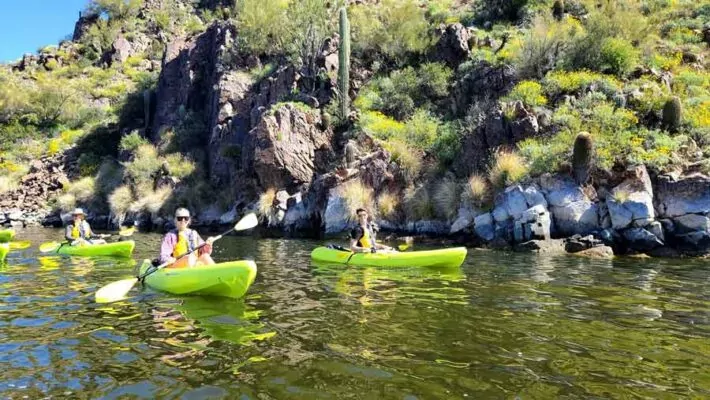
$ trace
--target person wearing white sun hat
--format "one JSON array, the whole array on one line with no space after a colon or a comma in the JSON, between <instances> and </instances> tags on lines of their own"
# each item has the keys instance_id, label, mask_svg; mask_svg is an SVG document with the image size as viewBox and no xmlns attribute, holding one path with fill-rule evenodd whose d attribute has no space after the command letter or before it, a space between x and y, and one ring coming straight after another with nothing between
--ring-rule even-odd
<instances>
[{"instance_id":1,"label":"person wearing white sun hat","mask_svg":"<svg viewBox=\"0 0 710 400\"><path fill-rule=\"evenodd\" d=\"M72 213L73 221L65 228L65 238L70 242L72 246L88 243L93 244L99 244L106 243L104 240L91 238L94 236L89 224L85 219L85 214L82 208L76 208Z\"/></svg>"}]
</instances>

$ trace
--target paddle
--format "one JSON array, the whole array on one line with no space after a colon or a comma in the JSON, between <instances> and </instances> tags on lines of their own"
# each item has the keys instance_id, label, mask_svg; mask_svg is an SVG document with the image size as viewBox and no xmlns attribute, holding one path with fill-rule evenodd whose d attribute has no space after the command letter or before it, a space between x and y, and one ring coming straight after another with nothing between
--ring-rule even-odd
<instances>
[{"instance_id":1,"label":"paddle","mask_svg":"<svg viewBox=\"0 0 710 400\"><path fill-rule=\"evenodd\" d=\"M151 274L170 265L170 263L164 263L156 267L151 268L142 275L138 277L113 282L99 289L94 296L97 303L105 303L117 301L123 299L130 290L134 287L137 282L141 281ZM258 225L258 219L254 213L250 213L244 217L231 229L214 238L214 242L233 231L240 231L250 229ZM207 243L204 243L196 248L178 257L176 261L202 248Z\"/></svg>"},{"instance_id":2,"label":"paddle","mask_svg":"<svg viewBox=\"0 0 710 400\"><path fill-rule=\"evenodd\" d=\"M9 243L9 248L12 250L21 250L29 248L31 245L31 241L14 241Z\"/></svg>"}]
</instances>

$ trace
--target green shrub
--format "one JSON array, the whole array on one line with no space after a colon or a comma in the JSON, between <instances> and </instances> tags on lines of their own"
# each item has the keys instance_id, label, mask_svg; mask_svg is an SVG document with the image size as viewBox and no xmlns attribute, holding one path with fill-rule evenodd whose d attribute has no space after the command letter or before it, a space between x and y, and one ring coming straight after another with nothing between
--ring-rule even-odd
<instances>
[{"instance_id":1,"label":"green shrub","mask_svg":"<svg viewBox=\"0 0 710 400\"><path fill-rule=\"evenodd\" d=\"M426 63L416 70L410 67L394 71L388 76L374 79L360 93L354 104L358 108L362 111L374 109L402 120L412 116L416 108L432 108L432 103L448 96L448 86L453 73L451 69L440 63Z\"/></svg>"},{"instance_id":2,"label":"green shrub","mask_svg":"<svg viewBox=\"0 0 710 400\"><path fill-rule=\"evenodd\" d=\"M453 162L461 155L462 139L462 130L459 124L454 124L448 123L439 127L437 136L430 151L435 155L440 164L445 168L453 164Z\"/></svg>"},{"instance_id":3,"label":"green shrub","mask_svg":"<svg viewBox=\"0 0 710 400\"><path fill-rule=\"evenodd\" d=\"M519 50L515 51L511 56L520 76L526 78L541 79L546 73L562 64L565 53L574 39L581 35L583 28L577 20L570 17L564 18L559 22L545 16L539 16L534 19L531 27L519 46Z\"/></svg>"},{"instance_id":4,"label":"green shrub","mask_svg":"<svg viewBox=\"0 0 710 400\"><path fill-rule=\"evenodd\" d=\"M441 121L426 110L417 110L411 118L407 122L404 131L404 137L407 143L419 149L429 149L434 143L437 137L437 135L442 125Z\"/></svg>"},{"instance_id":5,"label":"green shrub","mask_svg":"<svg viewBox=\"0 0 710 400\"><path fill-rule=\"evenodd\" d=\"M507 102L520 101L525 105L529 107L536 107L546 105L547 101L543 93L542 87L538 82L532 81L522 81L515 86L508 95L501 99Z\"/></svg>"},{"instance_id":6,"label":"green shrub","mask_svg":"<svg viewBox=\"0 0 710 400\"><path fill-rule=\"evenodd\" d=\"M129 134L122 137L119 146L120 150L125 151L134 151L142 145L146 145L150 143L144 138L136 131L134 131Z\"/></svg>"},{"instance_id":7,"label":"green shrub","mask_svg":"<svg viewBox=\"0 0 710 400\"><path fill-rule=\"evenodd\" d=\"M611 76L601 74L587 71L578 71L572 72L556 71L548 74L543 81L544 88L549 97L554 98L558 97L564 94L579 94L584 92L593 87L598 91L610 97L617 93L621 90L622 85L618 80Z\"/></svg>"},{"instance_id":8,"label":"green shrub","mask_svg":"<svg viewBox=\"0 0 710 400\"><path fill-rule=\"evenodd\" d=\"M395 120L377 111L366 111L361 116L359 122L359 126L366 132L381 140L387 140L403 136L405 129L405 124Z\"/></svg>"},{"instance_id":9,"label":"green shrub","mask_svg":"<svg viewBox=\"0 0 710 400\"><path fill-rule=\"evenodd\" d=\"M284 53L290 41L291 33L291 26L289 12L289 0L244 0L237 3L237 25L239 32L237 38L239 45L243 50L257 54L275 54Z\"/></svg>"},{"instance_id":10,"label":"green shrub","mask_svg":"<svg viewBox=\"0 0 710 400\"><path fill-rule=\"evenodd\" d=\"M257 208L259 215L263 217L269 218L273 214L274 206L274 201L276 197L276 191L274 188L270 188L260 195Z\"/></svg>"},{"instance_id":11,"label":"green shrub","mask_svg":"<svg viewBox=\"0 0 710 400\"><path fill-rule=\"evenodd\" d=\"M124 163L125 170L129 177L131 177L137 185L144 186L148 184L152 185L154 175L162 165L162 163L155 148L149 144L143 144L135 149L133 161Z\"/></svg>"},{"instance_id":12,"label":"green shrub","mask_svg":"<svg viewBox=\"0 0 710 400\"><path fill-rule=\"evenodd\" d=\"M432 43L432 39L429 33L429 26L425 16L425 12L415 0L383 0L375 4L356 4L349 7L351 22L353 42L353 50L360 55L377 53L401 63L411 54L424 52Z\"/></svg>"},{"instance_id":13,"label":"green shrub","mask_svg":"<svg viewBox=\"0 0 710 400\"><path fill-rule=\"evenodd\" d=\"M190 175L195 171L195 163L188 158L178 153L170 154L164 157L167 164L168 171L171 176L174 176L180 179L184 179Z\"/></svg>"},{"instance_id":14,"label":"green shrub","mask_svg":"<svg viewBox=\"0 0 710 400\"><path fill-rule=\"evenodd\" d=\"M620 76L625 76L637 65L639 56L638 52L631 43L623 39L617 38L607 38L601 43L600 66L600 70L609 73Z\"/></svg>"},{"instance_id":15,"label":"green shrub","mask_svg":"<svg viewBox=\"0 0 710 400\"><path fill-rule=\"evenodd\" d=\"M91 0L87 8L89 13L104 14L110 19L126 19L137 15L143 3L143 0Z\"/></svg>"},{"instance_id":16,"label":"green shrub","mask_svg":"<svg viewBox=\"0 0 710 400\"><path fill-rule=\"evenodd\" d=\"M79 156L77 161L79 172L81 176L91 176L95 174L98 170L101 163L101 158L94 153L84 153Z\"/></svg>"}]
</instances>

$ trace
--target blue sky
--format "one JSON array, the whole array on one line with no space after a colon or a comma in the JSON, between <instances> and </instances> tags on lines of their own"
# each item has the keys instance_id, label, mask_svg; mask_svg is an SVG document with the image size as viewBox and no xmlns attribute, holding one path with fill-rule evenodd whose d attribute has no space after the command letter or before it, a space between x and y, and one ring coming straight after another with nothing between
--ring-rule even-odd
<instances>
[{"instance_id":1,"label":"blue sky","mask_svg":"<svg viewBox=\"0 0 710 400\"><path fill-rule=\"evenodd\" d=\"M25 52L35 53L38 48L52 44L56 45L62 38L73 33L74 25L79 16L79 12L87 5L88 0L0 0L0 62L12 61L22 57Z\"/></svg>"}]
</instances>

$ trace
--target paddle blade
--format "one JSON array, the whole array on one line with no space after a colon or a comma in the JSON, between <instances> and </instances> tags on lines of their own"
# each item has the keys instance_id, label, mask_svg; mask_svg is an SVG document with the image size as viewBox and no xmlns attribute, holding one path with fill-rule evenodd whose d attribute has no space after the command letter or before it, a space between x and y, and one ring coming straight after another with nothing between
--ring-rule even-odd
<instances>
[{"instance_id":1,"label":"paddle blade","mask_svg":"<svg viewBox=\"0 0 710 400\"><path fill-rule=\"evenodd\" d=\"M256 227L258 224L258 219L255 213L250 213L245 216L235 225L234 230L238 231L250 229Z\"/></svg>"},{"instance_id":2,"label":"paddle blade","mask_svg":"<svg viewBox=\"0 0 710 400\"><path fill-rule=\"evenodd\" d=\"M96 292L95 297L95 301L98 303L107 303L117 301L123 299L134 286L138 282L138 278L132 278L119 281L113 282L103 287Z\"/></svg>"},{"instance_id":3,"label":"paddle blade","mask_svg":"<svg viewBox=\"0 0 710 400\"><path fill-rule=\"evenodd\" d=\"M126 237L130 236L134 234L136 230L136 227L134 226L132 227L124 229L121 229L118 234L120 235L118 236Z\"/></svg>"},{"instance_id":4,"label":"paddle blade","mask_svg":"<svg viewBox=\"0 0 710 400\"><path fill-rule=\"evenodd\" d=\"M398 247L399 251L404 251L408 249L409 247L409 245L407 244L400 244Z\"/></svg>"},{"instance_id":5,"label":"paddle blade","mask_svg":"<svg viewBox=\"0 0 710 400\"><path fill-rule=\"evenodd\" d=\"M57 242L48 242L41 244L39 247L40 252L44 253L56 251L61 245L61 243Z\"/></svg>"},{"instance_id":6,"label":"paddle blade","mask_svg":"<svg viewBox=\"0 0 710 400\"><path fill-rule=\"evenodd\" d=\"M29 241L13 241L15 242L10 242L9 246L11 250L21 250L29 248L31 246L31 242Z\"/></svg>"}]
</instances>

